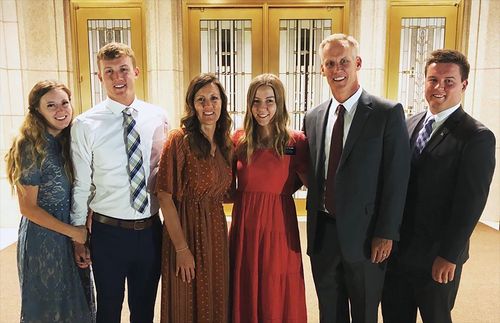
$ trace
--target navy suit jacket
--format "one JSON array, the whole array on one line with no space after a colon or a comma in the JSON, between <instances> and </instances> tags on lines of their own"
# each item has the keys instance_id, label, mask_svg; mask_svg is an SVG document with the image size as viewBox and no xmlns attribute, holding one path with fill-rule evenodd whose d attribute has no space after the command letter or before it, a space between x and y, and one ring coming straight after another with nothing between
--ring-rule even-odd
<instances>
[{"instance_id":1,"label":"navy suit jacket","mask_svg":"<svg viewBox=\"0 0 500 323\"><path fill-rule=\"evenodd\" d=\"M469 239L482 213L486 202L495 165L495 138L493 133L482 124L470 116L460 107L435 131L420 156L412 159L411 172L398 252L400 263L430 272L435 256L440 256L455 264L462 264L468 259ZM425 116L425 111L409 119L407 123L412 149Z\"/></svg>"},{"instance_id":2,"label":"navy suit jacket","mask_svg":"<svg viewBox=\"0 0 500 323\"><path fill-rule=\"evenodd\" d=\"M402 105L373 96L363 91L358 102L355 114L347 136L335 179L335 212L341 251L345 259L352 262L370 259L372 237L377 237L395 240L399 240L399 229L403 212L410 167L410 155L409 142ZM311 256L320 246L319 232L321 225L318 215L323 193L325 161L324 145L325 131L330 99L306 113L304 123L304 130L307 136L310 150L310 169L308 175L307 216L308 247L307 251Z\"/></svg>"}]
</instances>

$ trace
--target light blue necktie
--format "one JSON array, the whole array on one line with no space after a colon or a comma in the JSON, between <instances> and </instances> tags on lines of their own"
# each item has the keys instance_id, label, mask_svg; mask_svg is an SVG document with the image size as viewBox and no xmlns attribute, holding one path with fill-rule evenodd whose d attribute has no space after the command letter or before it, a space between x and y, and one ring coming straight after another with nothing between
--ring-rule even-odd
<instances>
[{"instance_id":1,"label":"light blue necktie","mask_svg":"<svg viewBox=\"0 0 500 323\"><path fill-rule=\"evenodd\" d=\"M430 138L432 133L432 126L436 120L432 116L425 120L424 125L420 131L416 140L415 148L417 155L422 153L422 152Z\"/></svg>"},{"instance_id":2,"label":"light blue necktie","mask_svg":"<svg viewBox=\"0 0 500 323\"><path fill-rule=\"evenodd\" d=\"M136 210L143 213L148 204L148 200L146 188L145 172L144 170L142 153L140 149L140 136L135 128L136 122L132 116L132 107L128 107L123 110L123 115L124 137L128 159L128 170L130 181L130 198L131 206Z\"/></svg>"}]
</instances>

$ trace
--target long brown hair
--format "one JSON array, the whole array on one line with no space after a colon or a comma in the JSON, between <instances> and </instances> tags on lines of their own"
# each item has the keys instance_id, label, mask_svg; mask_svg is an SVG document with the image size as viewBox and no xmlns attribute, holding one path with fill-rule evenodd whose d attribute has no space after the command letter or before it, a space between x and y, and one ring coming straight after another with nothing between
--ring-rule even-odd
<instances>
[{"instance_id":1,"label":"long brown hair","mask_svg":"<svg viewBox=\"0 0 500 323\"><path fill-rule=\"evenodd\" d=\"M47 141L46 137L48 124L46 120L39 111L40 105L40 99L47 93L55 89L60 89L67 93L70 100L71 98L71 92L64 84L54 81L47 80L36 83L30 92L28 100L29 102L28 112L21 126L19 135L14 140L11 147L5 156L8 179L12 189L23 191L20 181L23 170L35 167L40 168L44 162L46 157L46 150ZM70 126L64 128L56 138L61 143L64 169L71 183L73 177L73 169L70 154ZM22 164L22 157L30 161L29 165ZM21 156L21 154L30 154L27 156Z\"/></svg>"},{"instance_id":2,"label":"long brown hair","mask_svg":"<svg viewBox=\"0 0 500 323\"><path fill-rule=\"evenodd\" d=\"M214 140L224 157L227 163L231 164L233 146L230 138L230 134L232 121L227 109L227 104L228 100L222 85L215 75L211 73L202 73L191 80L185 98L185 114L181 120L181 125L186 131L186 137L192 150L198 158L207 158L210 154L211 145L209 141L204 135L201 130L201 125L196 114L194 102L195 96L198 91L206 85L211 83L217 86L219 90L221 98L221 113L219 118L216 123L216 129L214 135Z\"/></svg>"},{"instance_id":3,"label":"long brown hair","mask_svg":"<svg viewBox=\"0 0 500 323\"><path fill-rule=\"evenodd\" d=\"M237 154L243 157L248 161L259 143L258 138L257 130L259 126L252 113L252 108L256 93L259 87L264 86L268 86L272 88L274 93L276 105L276 113L271 121L271 125L273 129L273 137L272 146L278 156L283 156L285 148L291 137L288 128L289 116L286 108L285 99L285 93L283 85L277 76L270 74L261 74L253 79L247 92L247 107L244 120L244 134L239 140Z\"/></svg>"}]
</instances>

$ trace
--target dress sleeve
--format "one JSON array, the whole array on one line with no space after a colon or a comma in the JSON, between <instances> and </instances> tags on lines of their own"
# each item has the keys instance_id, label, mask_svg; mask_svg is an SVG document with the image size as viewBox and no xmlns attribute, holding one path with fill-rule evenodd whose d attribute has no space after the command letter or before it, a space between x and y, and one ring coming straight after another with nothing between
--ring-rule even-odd
<instances>
[{"instance_id":1,"label":"dress sleeve","mask_svg":"<svg viewBox=\"0 0 500 323\"><path fill-rule=\"evenodd\" d=\"M33 161L31 156L32 156L30 149L31 146L27 145L22 145L21 150L21 173L20 182L22 185L39 186L41 183L42 177L42 173L40 168L38 165L38 161Z\"/></svg>"},{"instance_id":2,"label":"dress sleeve","mask_svg":"<svg viewBox=\"0 0 500 323\"><path fill-rule=\"evenodd\" d=\"M156 186L156 192L163 191L171 194L177 201L183 196L183 176L186 153L184 147L184 132L180 129L173 129L170 133L164 146L160 160Z\"/></svg>"},{"instance_id":3,"label":"dress sleeve","mask_svg":"<svg viewBox=\"0 0 500 323\"><path fill-rule=\"evenodd\" d=\"M237 166L235 164L238 158L242 153L242 151L240 151L241 146L240 143L241 138L245 135L245 133L243 129L236 129L231 136L231 140L233 144L233 150L234 154L233 155L233 159L232 163L235 165L232 166ZM237 170L233 167L233 171Z\"/></svg>"},{"instance_id":4,"label":"dress sleeve","mask_svg":"<svg viewBox=\"0 0 500 323\"><path fill-rule=\"evenodd\" d=\"M297 131L294 133L294 137L296 144L296 169L297 173L306 174L308 170L309 164L309 149L307 139L302 131Z\"/></svg>"},{"instance_id":5,"label":"dress sleeve","mask_svg":"<svg viewBox=\"0 0 500 323\"><path fill-rule=\"evenodd\" d=\"M239 141L244 135L244 130L242 129L238 129L232 134L231 138L234 146L236 147Z\"/></svg>"}]
</instances>

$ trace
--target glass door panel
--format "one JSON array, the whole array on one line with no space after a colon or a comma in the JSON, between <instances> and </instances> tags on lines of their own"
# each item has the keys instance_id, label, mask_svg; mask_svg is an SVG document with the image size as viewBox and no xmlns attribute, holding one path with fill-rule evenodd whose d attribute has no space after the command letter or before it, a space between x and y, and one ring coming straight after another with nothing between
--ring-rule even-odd
<instances>
[{"instance_id":1,"label":"glass door panel","mask_svg":"<svg viewBox=\"0 0 500 323\"><path fill-rule=\"evenodd\" d=\"M335 32L341 32L343 24L342 8L270 8L269 13L269 44L278 44L269 48L269 70L280 77L286 90L286 104L291 117L291 127L297 130L302 128L303 118L307 110L316 106L330 97L330 91L327 83L323 78L320 71L320 59L318 53L318 48L322 40L327 36Z\"/></svg>"},{"instance_id":2,"label":"glass door panel","mask_svg":"<svg viewBox=\"0 0 500 323\"><path fill-rule=\"evenodd\" d=\"M427 108L424 93L425 80L424 73L425 63L426 59L433 50L444 47L445 23L445 18L403 18L401 21L401 39L400 44L398 88L398 101L402 103L408 116L423 111Z\"/></svg>"},{"instance_id":3,"label":"glass door panel","mask_svg":"<svg viewBox=\"0 0 500 323\"><path fill-rule=\"evenodd\" d=\"M320 62L317 50L322 39L334 32L341 32L347 25L344 7L340 5L336 7L331 6L313 7L290 7L267 5L257 8L211 8L187 6L188 19L185 44L189 49L189 63L185 65L187 70L187 82L199 72L215 72L224 85L228 95L230 112L235 129L242 128L244 113L246 109L246 92L252 78L265 71L279 76L285 87L287 108L291 117L291 128L301 129L305 112L329 98L330 94L328 86L320 72ZM305 214L305 190L295 195L299 214Z\"/></svg>"},{"instance_id":4,"label":"glass door panel","mask_svg":"<svg viewBox=\"0 0 500 323\"><path fill-rule=\"evenodd\" d=\"M330 97L330 90L328 85L321 75L320 67L321 63L318 53L319 45L324 38L333 33L342 31L343 21L342 8L330 8L270 8L269 13L269 68L270 72L278 75L285 87L286 105L290 115L292 128L296 130L302 129L303 121L306 111L313 108ZM304 210L304 199L307 193L304 187L294 194L298 209Z\"/></svg>"},{"instance_id":5,"label":"glass door panel","mask_svg":"<svg viewBox=\"0 0 500 323\"><path fill-rule=\"evenodd\" d=\"M441 48L456 48L456 37L458 9L454 6L402 6L400 7L391 7L390 14L387 65L387 97L402 103L407 117L428 109L424 94L425 79L424 74L425 60L433 50Z\"/></svg>"},{"instance_id":6,"label":"glass door panel","mask_svg":"<svg viewBox=\"0 0 500 323\"><path fill-rule=\"evenodd\" d=\"M233 120L233 129L242 126L243 122L246 100L244 94L250 83L252 78L252 70L251 20L200 20L200 29L201 53L206 53L201 58L201 73L211 72L216 74L224 87L228 98L228 108Z\"/></svg>"},{"instance_id":7,"label":"glass door panel","mask_svg":"<svg viewBox=\"0 0 500 323\"><path fill-rule=\"evenodd\" d=\"M106 97L106 92L98 77L97 53L102 46L111 42L120 42L131 46L131 24L130 19L87 19L88 41L88 53L90 61L89 68L90 66L91 95L91 107L107 98Z\"/></svg>"},{"instance_id":8,"label":"glass door panel","mask_svg":"<svg viewBox=\"0 0 500 323\"><path fill-rule=\"evenodd\" d=\"M114 41L126 43L134 49L137 64L141 71L135 85L136 93L139 98L145 99L144 78L143 76L146 71L142 53L143 43L141 29L141 8L115 8L112 10L101 8L78 8L76 11L76 17L78 64L80 97L80 112L85 111L106 98L106 94L97 76L98 69L96 57L98 51L103 45Z\"/></svg>"},{"instance_id":9,"label":"glass door panel","mask_svg":"<svg viewBox=\"0 0 500 323\"><path fill-rule=\"evenodd\" d=\"M244 115L246 108L246 92L252 78L262 72L263 53L262 48L262 9L248 9L242 8L241 10L214 8L189 8L189 53L190 61L188 74L190 79L201 72L215 73L225 88L228 99L228 109L233 121L233 129L242 128Z\"/></svg>"}]
</instances>

